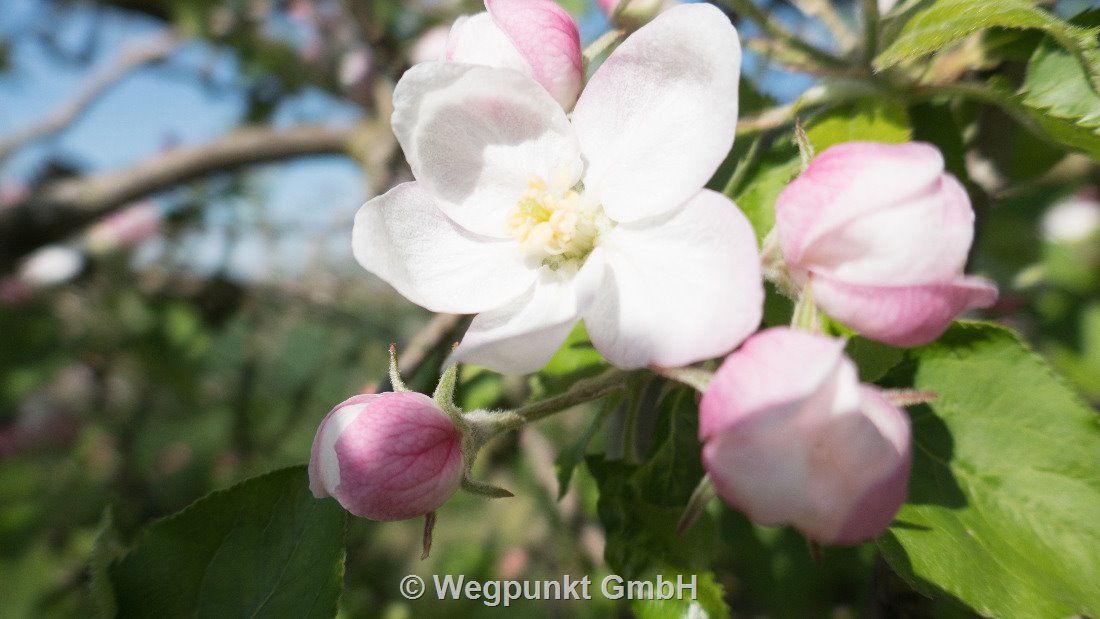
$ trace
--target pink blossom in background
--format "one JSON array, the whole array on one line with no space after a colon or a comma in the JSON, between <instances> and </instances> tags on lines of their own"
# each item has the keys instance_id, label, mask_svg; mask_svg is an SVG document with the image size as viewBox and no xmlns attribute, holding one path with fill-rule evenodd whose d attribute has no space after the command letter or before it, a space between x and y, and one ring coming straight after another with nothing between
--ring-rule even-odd
<instances>
[{"instance_id":1,"label":"pink blossom in background","mask_svg":"<svg viewBox=\"0 0 1100 619\"><path fill-rule=\"evenodd\" d=\"M944 171L943 157L935 147L924 143L890 144L851 142L829 148L815 157L807 170L781 193L776 204L777 229L786 265L794 282L801 287L812 280L813 297L822 310L869 338L897 346L916 346L937 338L958 314L968 309L993 306L998 291L990 281L962 275L974 233L974 215L966 191L954 177Z\"/></svg>"},{"instance_id":2,"label":"pink blossom in background","mask_svg":"<svg viewBox=\"0 0 1100 619\"><path fill-rule=\"evenodd\" d=\"M447 44L451 28L447 26L436 26L425 31L417 40L410 53L410 63L415 64L423 62L442 60L446 59Z\"/></svg>"},{"instance_id":3,"label":"pink blossom in background","mask_svg":"<svg viewBox=\"0 0 1100 619\"><path fill-rule=\"evenodd\" d=\"M703 187L732 147L736 126L740 47L736 32L726 16L713 6L693 3L670 10L626 39L592 76L570 118L537 82L512 70L450 62L420 63L406 72L395 89L393 127L416 179L366 203L357 215L352 236L355 258L413 302L435 312L478 314L451 359L513 373L533 372L546 364L578 320L583 319L595 348L617 367L677 366L726 354L759 326L763 295L756 239L746 218L728 198Z\"/></svg>"},{"instance_id":4,"label":"pink blossom in background","mask_svg":"<svg viewBox=\"0 0 1100 619\"><path fill-rule=\"evenodd\" d=\"M86 233L85 241L90 252L100 253L123 247L133 247L159 232L163 217L157 204L150 202L141 202L110 214L91 226Z\"/></svg>"},{"instance_id":5,"label":"pink blossom in background","mask_svg":"<svg viewBox=\"0 0 1100 619\"><path fill-rule=\"evenodd\" d=\"M571 16L553 0L485 0L487 12L461 17L453 24L445 49L445 60L501 68L513 69L538 81L564 109L571 109L583 85L584 70L577 27Z\"/></svg>"},{"instance_id":6,"label":"pink blossom in background","mask_svg":"<svg viewBox=\"0 0 1100 619\"><path fill-rule=\"evenodd\" d=\"M368 519L382 521L412 518L436 510L458 489L463 475L462 434L452 420L427 396L413 392L357 395L336 406L320 424L312 448L309 466L310 489L317 498L332 496L351 513Z\"/></svg>"},{"instance_id":7,"label":"pink blossom in background","mask_svg":"<svg viewBox=\"0 0 1100 619\"><path fill-rule=\"evenodd\" d=\"M871 539L887 528L905 499L911 462L909 418L873 386L859 384L856 366L843 352L845 341L787 328L772 328L754 335L719 368L701 400L699 434L704 444L702 462L722 500L763 526L792 525L810 539L823 544L852 544Z\"/></svg>"}]
</instances>

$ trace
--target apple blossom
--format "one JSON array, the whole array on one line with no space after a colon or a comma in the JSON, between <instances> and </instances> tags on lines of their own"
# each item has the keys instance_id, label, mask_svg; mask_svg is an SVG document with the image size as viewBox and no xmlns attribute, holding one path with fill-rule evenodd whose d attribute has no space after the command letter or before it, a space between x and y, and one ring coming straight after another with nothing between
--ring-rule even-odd
<instances>
[{"instance_id":1,"label":"apple blossom","mask_svg":"<svg viewBox=\"0 0 1100 619\"><path fill-rule=\"evenodd\" d=\"M394 91L393 127L416 179L366 203L356 216L352 246L358 262L414 302L435 312L478 313L452 359L523 374L543 367L578 320L583 318L594 346L617 367L678 366L727 353L755 329L761 317L763 295L757 246L748 221L728 198L702 187L732 147L736 124L740 48L735 29L717 8L700 4L675 7L632 35L602 64L578 100L571 119L537 83L515 71L453 62L422 63L407 71Z\"/></svg>"},{"instance_id":2,"label":"apple blossom","mask_svg":"<svg viewBox=\"0 0 1100 619\"><path fill-rule=\"evenodd\" d=\"M890 144L852 142L833 146L816 156L802 175L783 190L776 203L777 232L786 266L795 284L801 287L811 280L814 299L823 311L870 338L898 346L916 346L938 337L958 314L967 309L992 305L997 297L997 287L983 279L962 276L974 230L974 214L965 190L955 178L944 171L943 156L932 146L924 143Z\"/></svg>"},{"instance_id":3,"label":"apple blossom","mask_svg":"<svg viewBox=\"0 0 1100 619\"><path fill-rule=\"evenodd\" d=\"M374 520L398 520L423 515L440 507L459 487L463 476L462 433L449 416L441 410L431 398L415 392L388 392L379 394L357 395L336 406L320 424L312 448L309 466L310 489L317 498L332 496L350 513Z\"/></svg>"},{"instance_id":4,"label":"apple blossom","mask_svg":"<svg viewBox=\"0 0 1100 619\"><path fill-rule=\"evenodd\" d=\"M906 496L911 460L909 418L873 386L859 384L855 364L843 354L844 341L788 328L774 328L756 334L722 363L700 402L700 438L704 443L702 461L721 499L760 525L771 526L791 524L808 538L824 544L852 544L875 537L889 525Z\"/></svg>"},{"instance_id":5,"label":"apple blossom","mask_svg":"<svg viewBox=\"0 0 1100 619\"><path fill-rule=\"evenodd\" d=\"M553 0L485 0L486 12L470 16L461 16L453 25L447 41L444 59L450 61L514 69L534 79L546 89L563 108L568 109L574 104L582 86L584 71L577 26L570 15Z\"/></svg>"}]
</instances>

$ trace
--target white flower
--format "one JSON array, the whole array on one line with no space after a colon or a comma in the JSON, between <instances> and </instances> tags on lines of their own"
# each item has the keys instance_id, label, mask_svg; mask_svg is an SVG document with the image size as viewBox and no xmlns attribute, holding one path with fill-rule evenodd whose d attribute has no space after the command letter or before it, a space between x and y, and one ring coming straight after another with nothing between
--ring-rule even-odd
<instances>
[{"instance_id":1,"label":"white flower","mask_svg":"<svg viewBox=\"0 0 1100 619\"><path fill-rule=\"evenodd\" d=\"M718 9L702 4L673 8L627 39L601 66L579 98L571 119L539 83L513 70L448 62L418 64L404 75L394 93L393 127L417 181L403 184L363 205L355 220L353 250L359 262L414 302L436 312L478 313L452 359L521 374L542 368L577 321L583 318L594 346L614 365L628 369L652 364L675 366L725 354L756 329L761 316L763 295L755 237L747 220L727 197L702 188L732 147L736 125L740 48L735 29Z\"/></svg>"}]
</instances>

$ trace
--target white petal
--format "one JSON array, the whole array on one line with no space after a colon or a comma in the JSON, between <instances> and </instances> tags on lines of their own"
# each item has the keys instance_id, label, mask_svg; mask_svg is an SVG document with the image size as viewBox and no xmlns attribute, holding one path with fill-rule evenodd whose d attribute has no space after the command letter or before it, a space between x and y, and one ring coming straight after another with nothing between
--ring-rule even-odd
<instances>
[{"instance_id":1,"label":"white petal","mask_svg":"<svg viewBox=\"0 0 1100 619\"><path fill-rule=\"evenodd\" d=\"M571 186L579 179L582 167L577 141L562 109L537 82L512 70L445 62L425 62L410 68L399 81L394 94L393 128L416 178L440 203L440 207L455 221L469 230L485 235L504 236L505 215L519 201L532 175Z\"/></svg>"},{"instance_id":2,"label":"white petal","mask_svg":"<svg viewBox=\"0 0 1100 619\"><path fill-rule=\"evenodd\" d=\"M759 256L752 228L740 210L726 196L704 189L675 213L630 224L622 224L603 235L578 278L585 322L595 347L613 364L624 369L648 365L679 366L728 353L757 328L762 315L763 292Z\"/></svg>"},{"instance_id":3,"label":"white petal","mask_svg":"<svg viewBox=\"0 0 1100 619\"><path fill-rule=\"evenodd\" d=\"M353 231L353 253L361 265L391 285L412 302L435 312L474 313L497 307L523 293L535 279L537 271L526 266L521 252L516 242L485 237L467 231L450 220L417 182L403 183L363 205L356 216Z\"/></svg>"},{"instance_id":4,"label":"white petal","mask_svg":"<svg viewBox=\"0 0 1100 619\"><path fill-rule=\"evenodd\" d=\"M527 293L501 308L476 316L460 344L448 361L482 365L502 373L523 374L539 370L547 363L564 340L577 320L578 315L576 291L573 280L544 272L541 278Z\"/></svg>"},{"instance_id":5,"label":"white petal","mask_svg":"<svg viewBox=\"0 0 1100 619\"><path fill-rule=\"evenodd\" d=\"M512 69L527 75L531 73L530 65L505 34L494 22L486 11L473 15L459 17L453 25L449 35L445 54L447 59L456 62Z\"/></svg>"},{"instance_id":6,"label":"white petal","mask_svg":"<svg viewBox=\"0 0 1100 619\"><path fill-rule=\"evenodd\" d=\"M737 118L740 47L736 31L726 16L712 5L696 4L673 7L629 37L599 68L580 96L572 118L588 167L585 177L585 188L601 200L607 214L618 222L632 221L669 211L685 202L707 182L732 147Z\"/></svg>"}]
</instances>

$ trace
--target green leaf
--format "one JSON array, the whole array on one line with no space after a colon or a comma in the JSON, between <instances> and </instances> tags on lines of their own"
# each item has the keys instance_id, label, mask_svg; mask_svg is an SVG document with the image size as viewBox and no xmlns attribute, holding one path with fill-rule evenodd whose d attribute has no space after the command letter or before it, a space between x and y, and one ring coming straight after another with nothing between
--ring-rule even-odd
<instances>
[{"instance_id":1,"label":"green leaf","mask_svg":"<svg viewBox=\"0 0 1100 619\"><path fill-rule=\"evenodd\" d=\"M1000 80L991 80L986 84L960 83L939 88L941 93L967 98L997 106L1035 136L1065 149L1075 149L1081 151L1095 160L1100 161L1100 133L1069 120L1052 116L1023 103L1021 96L1015 95L1008 91Z\"/></svg>"},{"instance_id":2,"label":"green leaf","mask_svg":"<svg viewBox=\"0 0 1100 619\"><path fill-rule=\"evenodd\" d=\"M861 140L891 143L900 143L910 141L912 133L908 111L903 105L893 100L869 97L860 99L852 103L832 108L814 117L807 127L807 134L812 145L818 153L836 144L850 141Z\"/></svg>"},{"instance_id":3,"label":"green leaf","mask_svg":"<svg viewBox=\"0 0 1100 619\"><path fill-rule=\"evenodd\" d=\"M615 460L607 460L601 455L588 455L586 459L586 466L596 480L599 488L597 512L607 534L605 558L614 572L626 578L640 577L670 566L691 570L704 569L715 550L716 529L713 520L705 514L682 537L674 534L684 506L664 507L655 505L642 498L635 475L638 466Z\"/></svg>"},{"instance_id":4,"label":"green leaf","mask_svg":"<svg viewBox=\"0 0 1100 619\"><path fill-rule=\"evenodd\" d=\"M738 585L737 605L742 616L767 616L781 619L828 616L827 609L862 603L871 582L874 547L868 543L853 547L824 547L821 563L815 562L807 540L791 527L757 527L743 515L722 505L717 517L723 545L729 554L729 564L735 574Z\"/></svg>"},{"instance_id":5,"label":"green leaf","mask_svg":"<svg viewBox=\"0 0 1100 619\"><path fill-rule=\"evenodd\" d=\"M343 576L344 547L343 542L344 512L333 499L317 500L310 494L305 466L298 466L259 476L200 499L185 510L149 526L136 541L133 550L110 568L120 616L240 616L331 617L335 614Z\"/></svg>"},{"instance_id":6,"label":"green leaf","mask_svg":"<svg viewBox=\"0 0 1100 619\"><path fill-rule=\"evenodd\" d=\"M90 596L99 616L104 617L114 617L117 613L117 606L114 591L109 576L109 566L124 551L114 527L114 520L112 510L108 507L104 512L97 530L91 556L89 560L89 588Z\"/></svg>"},{"instance_id":7,"label":"green leaf","mask_svg":"<svg viewBox=\"0 0 1100 619\"><path fill-rule=\"evenodd\" d=\"M530 377L531 395L528 401L534 401L565 392L578 380L598 375L610 367L590 342L584 325L581 321L573 329L562 345L543 369Z\"/></svg>"},{"instance_id":8,"label":"green leaf","mask_svg":"<svg viewBox=\"0 0 1100 619\"><path fill-rule=\"evenodd\" d=\"M987 324L956 324L938 341L909 352L906 362L887 378L899 385L937 392L936 400L913 409L914 463L908 499L890 530L879 539L879 546L893 569L918 590L932 597L945 591L984 615L1022 617L1100 616L1100 521L1093 516L1100 512L1100 427L1096 412L1088 408L1047 365L1007 329Z\"/></svg>"},{"instance_id":9,"label":"green leaf","mask_svg":"<svg viewBox=\"0 0 1100 619\"><path fill-rule=\"evenodd\" d=\"M676 575L697 575L698 596L696 601L709 617L729 617L729 611L724 602L721 590L706 567L712 558L717 547L717 530L713 519L706 512L682 537L674 533L683 507L662 507L646 501L639 490L638 467L624 462L607 460L601 455L591 455L586 458L586 466L596 480L599 488L597 511L607 535L604 557L614 573L625 579L656 581L657 574L675 580ZM692 605L690 600L665 600L657 604L634 604L635 612L644 617L687 617Z\"/></svg>"},{"instance_id":10,"label":"green leaf","mask_svg":"<svg viewBox=\"0 0 1100 619\"><path fill-rule=\"evenodd\" d=\"M871 383L881 378L902 361L904 354L904 350L861 337L856 336L850 338L847 344L845 353L857 364L860 382Z\"/></svg>"},{"instance_id":11,"label":"green leaf","mask_svg":"<svg viewBox=\"0 0 1100 619\"><path fill-rule=\"evenodd\" d=\"M1100 74L1100 54L1090 54L1086 60L1092 65L1088 73L1076 57L1067 50L1058 45L1052 37L1046 37L1031 58L1023 87L1024 103L1052 116L1073 121L1083 127L1100 129L1100 93L1094 90L1089 82L1090 74ZM1076 24L1094 27L1100 26L1100 8L1086 13L1072 20Z\"/></svg>"},{"instance_id":12,"label":"green leaf","mask_svg":"<svg viewBox=\"0 0 1100 619\"><path fill-rule=\"evenodd\" d=\"M660 574L661 580L668 582L673 586L680 584L691 584L694 576L695 600L691 599L691 594L686 589L680 588L681 597L674 593L669 599L647 599L634 601L631 606L638 619L680 619L686 617L704 616L699 610L705 611L705 616L711 619L718 619L731 616L724 602L724 589L717 581L713 573L708 571L696 574L673 570L666 570ZM666 593L676 589L666 587ZM655 576L652 581L657 582Z\"/></svg>"},{"instance_id":13,"label":"green leaf","mask_svg":"<svg viewBox=\"0 0 1100 619\"><path fill-rule=\"evenodd\" d=\"M568 491L574 470L583 460L590 443L604 423L609 414L619 406L623 399L623 394L615 394L604 398L598 413L593 417L591 422L585 431L578 440L566 448L562 449L555 461L555 466L558 485L558 500L562 499Z\"/></svg>"},{"instance_id":14,"label":"green leaf","mask_svg":"<svg viewBox=\"0 0 1100 619\"><path fill-rule=\"evenodd\" d=\"M791 180L797 177L801 169L801 163L797 155L790 156L790 147L783 147L780 152L766 157L745 187L735 198L735 202L745 214L752 225L758 241L760 243L775 224L775 202L781 192Z\"/></svg>"},{"instance_id":15,"label":"green leaf","mask_svg":"<svg viewBox=\"0 0 1100 619\"><path fill-rule=\"evenodd\" d=\"M651 504L672 507L685 507L692 493L705 473L702 467L700 453L701 447L698 438L698 410L696 405L697 391L689 387L677 386L666 391L658 404L658 418L653 440L654 450L647 460L634 473L642 498Z\"/></svg>"},{"instance_id":16,"label":"green leaf","mask_svg":"<svg viewBox=\"0 0 1100 619\"><path fill-rule=\"evenodd\" d=\"M1035 7L1027 0L937 0L913 13L890 46L878 55L874 62L876 68L880 70L932 53L961 40L974 33L991 28L1034 29L1047 33L1072 54L1090 72L1089 79L1096 90L1100 91L1100 73L1092 73L1092 65L1100 55L1095 37L1097 31L1071 25Z\"/></svg>"}]
</instances>

